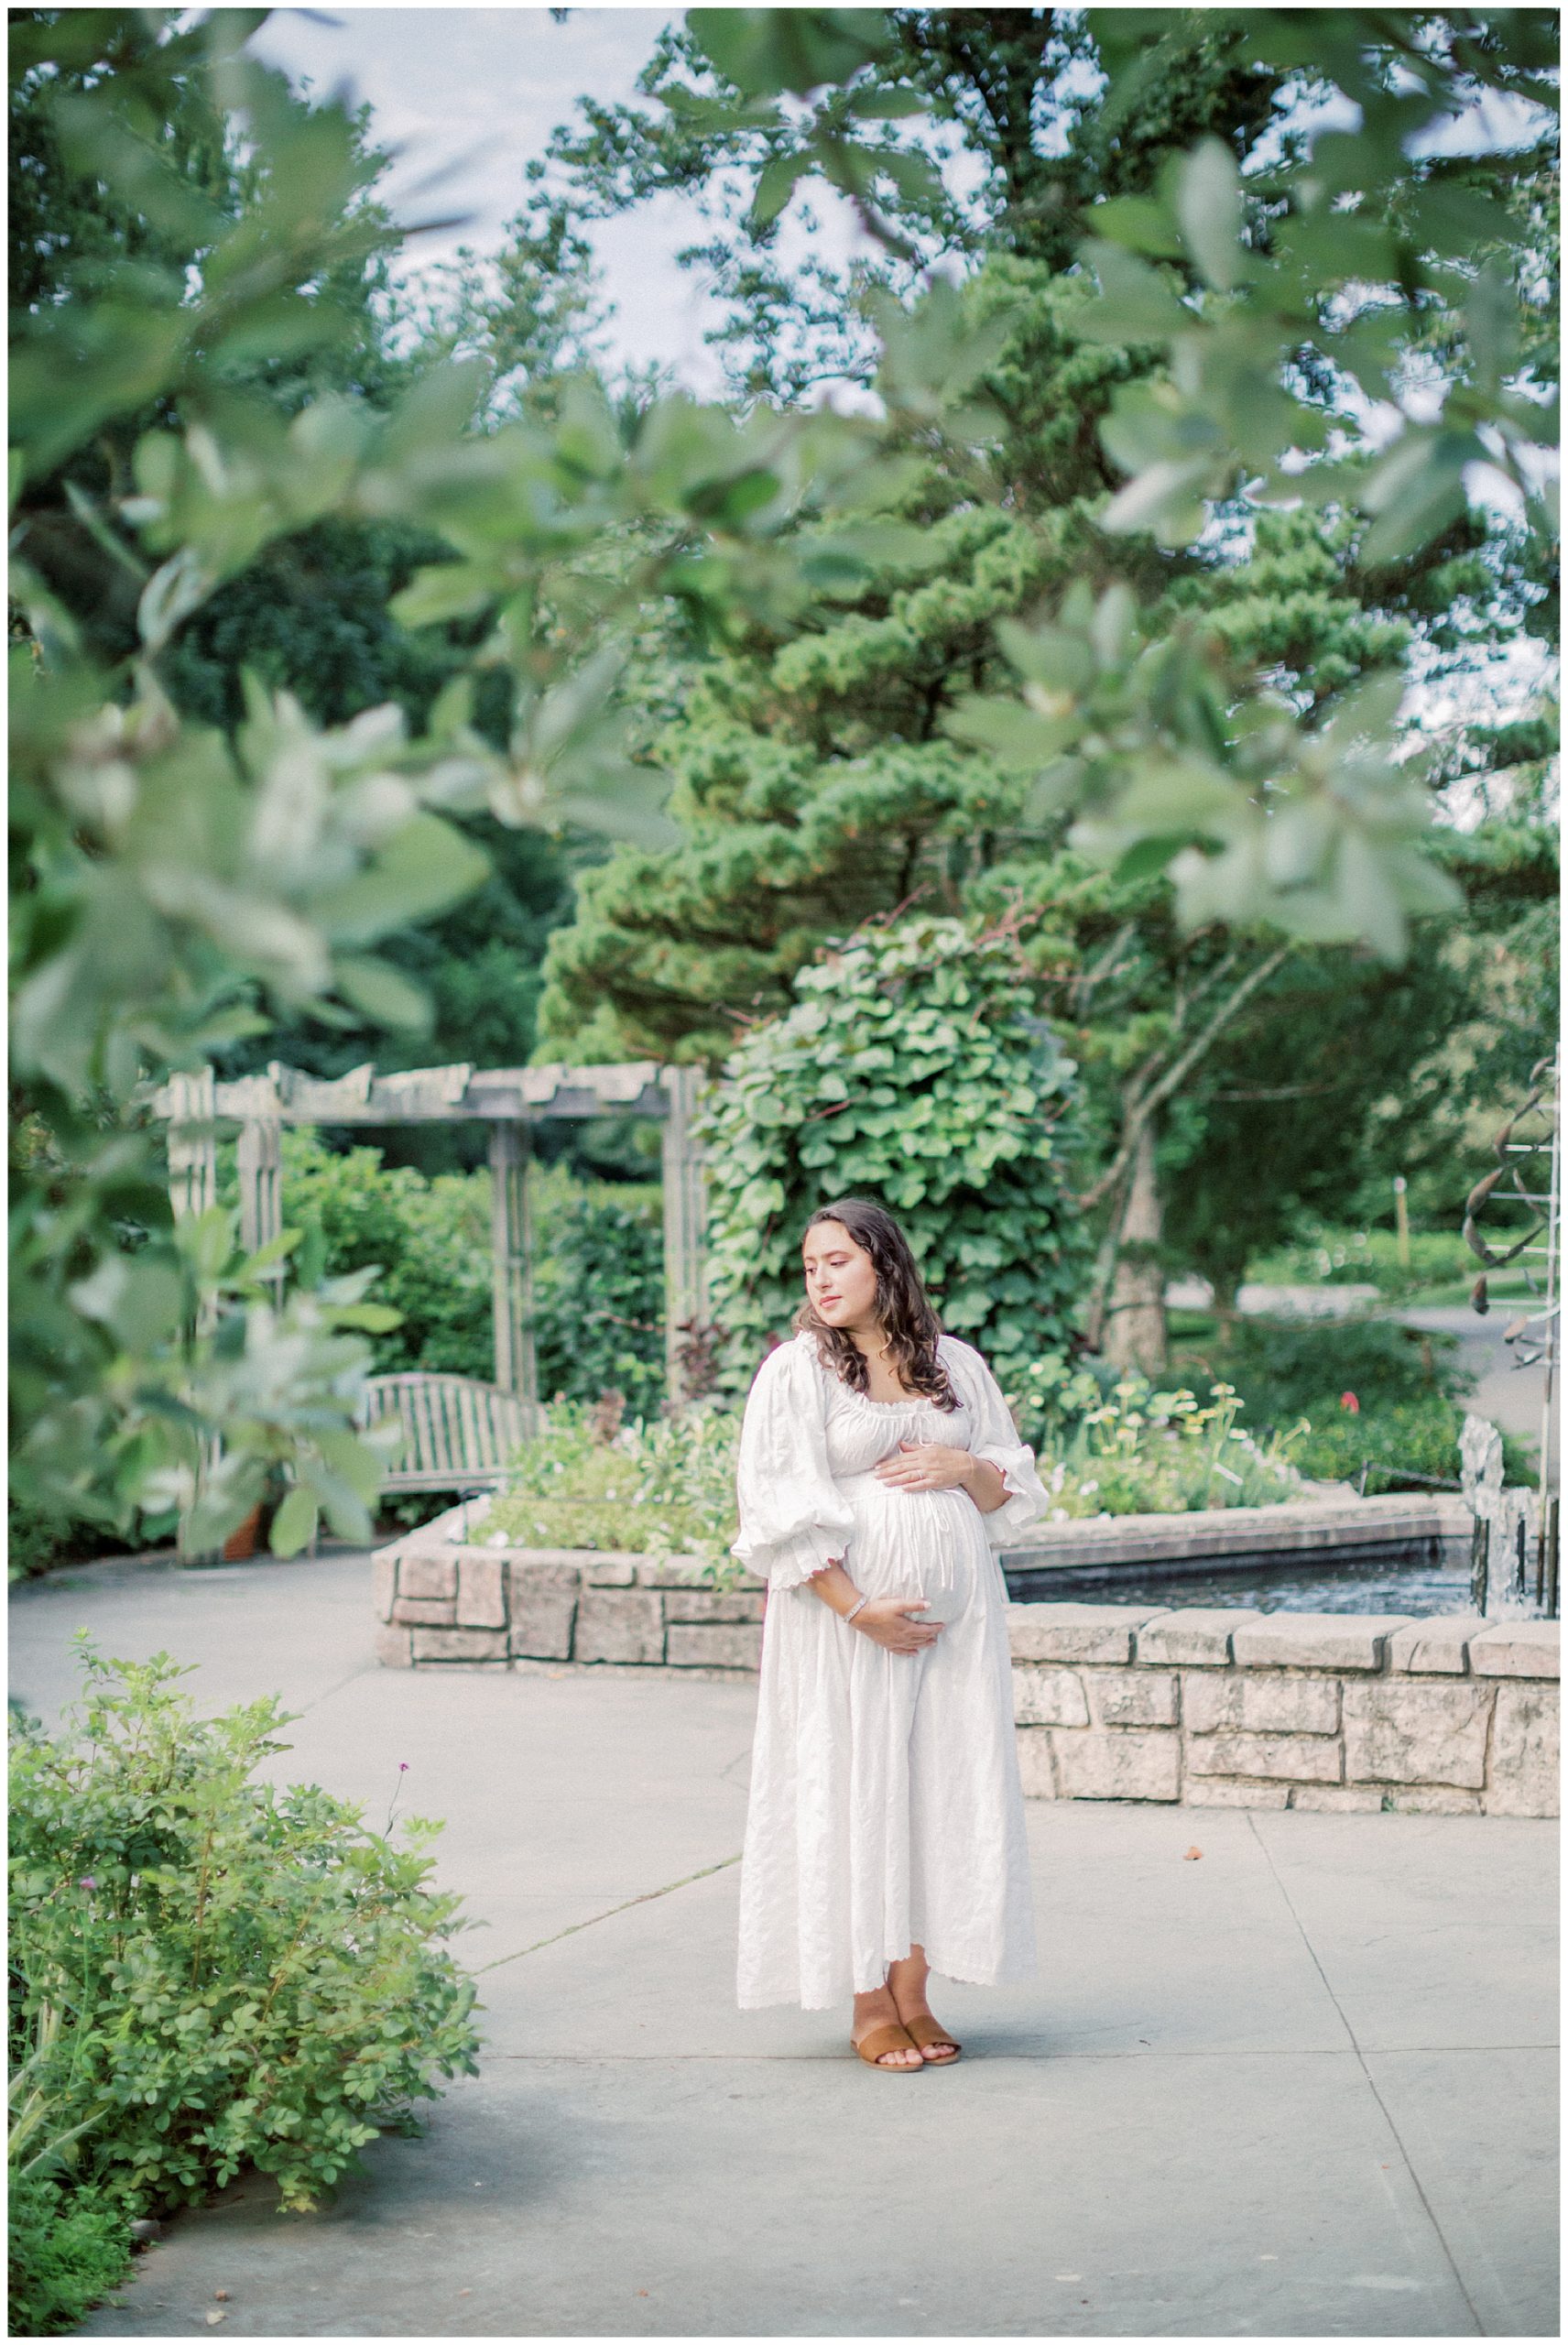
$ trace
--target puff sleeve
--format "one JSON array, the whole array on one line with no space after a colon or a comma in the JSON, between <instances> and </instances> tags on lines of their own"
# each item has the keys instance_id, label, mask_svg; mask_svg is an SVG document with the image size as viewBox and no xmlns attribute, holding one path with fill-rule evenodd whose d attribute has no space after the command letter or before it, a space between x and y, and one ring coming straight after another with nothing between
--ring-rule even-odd
<instances>
[{"instance_id":1,"label":"puff sleeve","mask_svg":"<svg viewBox=\"0 0 1568 2345\"><path fill-rule=\"evenodd\" d=\"M753 1381L744 1412L737 1460L737 1492L740 1534L729 1551L775 1589L792 1588L844 1555L855 1523L853 1511L833 1482L828 1460L820 1367L798 1338L779 1347L762 1362Z\"/></svg>"},{"instance_id":2,"label":"puff sleeve","mask_svg":"<svg viewBox=\"0 0 1568 2345\"><path fill-rule=\"evenodd\" d=\"M992 1546L1006 1545L1050 1511L1050 1498L1039 1478L1033 1448L1020 1441L1008 1407L989 1368L978 1351L957 1339L944 1336L941 1343L947 1366L955 1372L975 1428L969 1445L972 1454L998 1467L1007 1494L1000 1507L981 1516Z\"/></svg>"}]
</instances>

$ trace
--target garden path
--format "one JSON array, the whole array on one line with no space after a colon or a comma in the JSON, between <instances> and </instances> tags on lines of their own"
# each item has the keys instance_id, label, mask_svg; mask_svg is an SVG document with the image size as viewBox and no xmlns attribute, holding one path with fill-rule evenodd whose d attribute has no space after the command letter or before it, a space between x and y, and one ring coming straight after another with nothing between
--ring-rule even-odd
<instances>
[{"instance_id":1,"label":"garden path","mask_svg":"<svg viewBox=\"0 0 1568 2345\"><path fill-rule=\"evenodd\" d=\"M483 2069L431 2106L423 2139L383 2138L320 2214L278 2218L268 2184L252 2174L180 2218L87 2335L199 2334L212 2310L234 2334L300 2336L1063 2335L1555 2336L1554 1825L1520 1820L1030 1804L1045 1980L1033 1991L946 1990L936 2001L967 2048L952 2073L878 2077L848 2057L844 2014L734 2008L735 1902L753 1698L750 1685L596 1674L391 1673L373 1662L367 1558L331 1549L314 1563L268 1561L185 1574L160 1561L95 1565L13 1591L12 1687L47 1718L76 1690L69 1638L85 1624L107 1653L143 1657L161 1646L201 1667L186 1684L204 1709L276 1689L299 1712L278 1777L317 1779L382 1819L404 1760L402 1809L445 1817L438 1874L487 1926L454 1942L482 1976Z\"/></svg>"}]
</instances>

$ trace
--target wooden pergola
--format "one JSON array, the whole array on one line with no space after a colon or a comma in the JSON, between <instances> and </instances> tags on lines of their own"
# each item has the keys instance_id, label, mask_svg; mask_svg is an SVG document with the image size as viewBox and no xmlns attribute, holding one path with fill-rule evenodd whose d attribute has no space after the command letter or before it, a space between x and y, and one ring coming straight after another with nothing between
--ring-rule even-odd
<instances>
[{"instance_id":1,"label":"wooden pergola","mask_svg":"<svg viewBox=\"0 0 1568 2345\"><path fill-rule=\"evenodd\" d=\"M539 1122L622 1114L657 1118L661 1124L667 1379L671 1399L683 1399L681 1326L707 1317L704 1186L701 1153L691 1129L700 1071L647 1061L598 1065L476 1069L470 1063L378 1074L370 1063L327 1081L275 1062L262 1074L218 1083L211 1067L170 1075L153 1098L154 1111L168 1119L170 1192L176 1215L199 1211L215 1202L219 1128L224 1121L239 1123L237 1151L242 1243L253 1251L283 1229L280 1131L284 1124L379 1127L433 1122L482 1122L488 1126L493 1190L495 1382L517 1401L529 1431L536 1429L539 1397L532 1301L532 1232L528 1178L533 1127Z\"/></svg>"}]
</instances>

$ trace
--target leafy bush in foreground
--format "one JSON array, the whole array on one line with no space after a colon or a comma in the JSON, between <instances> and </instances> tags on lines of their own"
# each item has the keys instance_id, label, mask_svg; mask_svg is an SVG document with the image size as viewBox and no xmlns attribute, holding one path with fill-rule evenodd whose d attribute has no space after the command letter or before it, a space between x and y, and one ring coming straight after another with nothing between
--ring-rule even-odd
<instances>
[{"instance_id":1,"label":"leafy bush in foreground","mask_svg":"<svg viewBox=\"0 0 1568 2345\"><path fill-rule=\"evenodd\" d=\"M381 2130L418 2132L415 2100L438 2097L438 2078L476 2072L474 1986L441 1943L462 1928L456 1895L430 1891L428 1845L441 1825L408 1816L405 1849L362 1822L361 1811L316 1786L252 1782L255 1767L289 1747L276 1733L289 1718L273 1696L203 1719L171 1682L187 1672L161 1652L143 1664L101 1659L83 1631L76 1640L87 1674L86 1694L57 1737L27 1715L11 1718L11 1912L9 2031L12 2067L27 2061L55 2140L82 2127L60 2154L78 2198L27 2198L13 2289L29 2305L62 2261L86 2276L102 2228L86 2220L93 2207L111 2207L125 2218L199 2200L249 2164L277 2178L280 2210L310 2210Z\"/></svg>"},{"instance_id":2,"label":"leafy bush in foreground","mask_svg":"<svg viewBox=\"0 0 1568 2345\"><path fill-rule=\"evenodd\" d=\"M8 2194L8 2328L14 2337L60 2334L75 2327L85 2312L126 2277L132 2263L125 2213L93 2187L75 2191L61 2181L39 2173L13 2178Z\"/></svg>"}]
</instances>

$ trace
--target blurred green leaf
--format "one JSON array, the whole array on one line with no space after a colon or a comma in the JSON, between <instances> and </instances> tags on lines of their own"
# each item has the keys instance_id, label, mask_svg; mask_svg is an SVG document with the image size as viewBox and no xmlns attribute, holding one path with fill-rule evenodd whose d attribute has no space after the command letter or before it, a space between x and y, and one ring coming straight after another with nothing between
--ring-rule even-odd
<instances>
[{"instance_id":1,"label":"blurred green leaf","mask_svg":"<svg viewBox=\"0 0 1568 2345\"><path fill-rule=\"evenodd\" d=\"M271 1552L285 1557L299 1554L316 1534L320 1511L314 1497L307 1489L296 1487L288 1492L273 1518L268 1542Z\"/></svg>"},{"instance_id":2,"label":"blurred green leaf","mask_svg":"<svg viewBox=\"0 0 1568 2345\"><path fill-rule=\"evenodd\" d=\"M337 955L332 969L339 991L365 1015L390 1031L426 1033L431 1029L434 1008L428 994L390 963L374 956Z\"/></svg>"},{"instance_id":3,"label":"blurred green leaf","mask_svg":"<svg viewBox=\"0 0 1568 2345\"><path fill-rule=\"evenodd\" d=\"M689 10L685 27L720 73L746 96L805 95L822 85L848 79L859 69L887 55L891 39L885 13L875 10L830 10L792 7L774 10Z\"/></svg>"},{"instance_id":4,"label":"blurred green leaf","mask_svg":"<svg viewBox=\"0 0 1568 2345\"><path fill-rule=\"evenodd\" d=\"M312 919L335 944L367 943L454 903L481 882L490 869L486 857L458 831L436 815L419 812L390 836L373 864L347 881L316 889L306 898Z\"/></svg>"},{"instance_id":5,"label":"blurred green leaf","mask_svg":"<svg viewBox=\"0 0 1568 2345\"><path fill-rule=\"evenodd\" d=\"M1369 474L1360 500L1377 518L1362 543L1362 559L1371 567L1401 560L1450 526L1466 508L1464 472L1467 464L1484 458L1485 452L1473 434L1408 427L1399 442Z\"/></svg>"},{"instance_id":6,"label":"blurred green leaf","mask_svg":"<svg viewBox=\"0 0 1568 2345\"><path fill-rule=\"evenodd\" d=\"M1247 267L1241 243L1242 210L1240 178L1233 157L1219 139L1212 137L1202 140L1186 157L1176 182L1174 206L1189 250L1203 276L1218 290L1228 291L1240 282Z\"/></svg>"},{"instance_id":7,"label":"blurred green leaf","mask_svg":"<svg viewBox=\"0 0 1568 2345\"><path fill-rule=\"evenodd\" d=\"M1112 344L1162 340L1193 328L1197 320L1154 267L1116 244L1092 237L1081 247L1083 259L1093 267L1102 289L1101 294L1073 313L1073 331L1079 339Z\"/></svg>"},{"instance_id":8,"label":"blurred green leaf","mask_svg":"<svg viewBox=\"0 0 1568 2345\"><path fill-rule=\"evenodd\" d=\"M962 702L942 717L942 730L955 739L974 744L1015 765L1027 768L1041 766L1056 756L1077 731L1076 725L1064 720L1052 721L1012 701L977 696Z\"/></svg>"},{"instance_id":9,"label":"blurred green leaf","mask_svg":"<svg viewBox=\"0 0 1568 2345\"><path fill-rule=\"evenodd\" d=\"M815 169L814 158L806 153L783 153L771 158L759 175L748 221L754 234L760 234L779 217L789 202L800 179Z\"/></svg>"},{"instance_id":10,"label":"blurred green leaf","mask_svg":"<svg viewBox=\"0 0 1568 2345\"><path fill-rule=\"evenodd\" d=\"M1186 249L1181 229L1165 203L1144 196L1118 196L1095 202L1087 215L1098 240L1123 245L1134 252L1160 259L1181 260Z\"/></svg>"}]
</instances>

